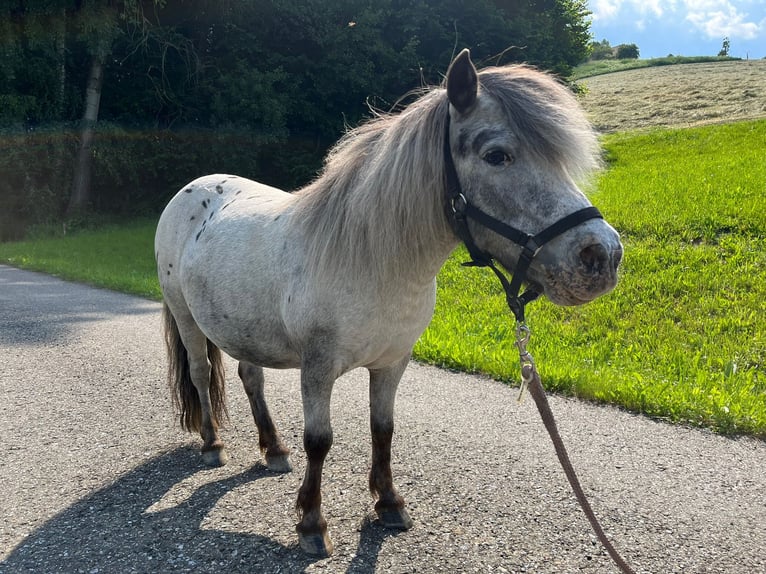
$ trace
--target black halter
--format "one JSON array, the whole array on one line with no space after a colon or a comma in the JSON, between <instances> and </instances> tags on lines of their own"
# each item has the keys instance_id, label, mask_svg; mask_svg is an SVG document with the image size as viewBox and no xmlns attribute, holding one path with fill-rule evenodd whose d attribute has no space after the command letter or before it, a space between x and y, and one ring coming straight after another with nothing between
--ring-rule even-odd
<instances>
[{"instance_id":1,"label":"black halter","mask_svg":"<svg viewBox=\"0 0 766 574\"><path fill-rule=\"evenodd\" d=\"M444 146L444 158L446 173L447 215L455 232L465 245L472 260L462 265L468 266L489 267L497 276L504 288L508 305L519 324L524 322L525 305L539 297L541 293L529 287L523 294L519 295L520 290L533 259L543 245L569 230L588 220L603 217L596 207L586 207L564 217L535 235L528 234L509 225L489 215L470 203L463 193L454 163L450 142L450 117L448 111L445 131ZM492 255L481 250L472 239L467 222L469 218L520 246L522 250L509 282L505 275L495 265Z\"/></svg>"}]
</instances>

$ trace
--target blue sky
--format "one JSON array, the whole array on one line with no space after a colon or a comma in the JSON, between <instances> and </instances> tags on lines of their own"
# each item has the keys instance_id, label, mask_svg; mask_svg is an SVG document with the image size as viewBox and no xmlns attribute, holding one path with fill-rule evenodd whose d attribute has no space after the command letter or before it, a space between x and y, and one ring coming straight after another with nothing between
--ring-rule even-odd
<instances>
[{"instance_id":1,"label":"blue sky","mask_svg":"<svg viewBox=\"0 0 766 574\"><path fill-rule=\"evenodd\" d=\"M607 39L612 46L631 43L638 45L641 58L663 57L669 54L687 56L716 55L721 48L724 37L731 39L730 56L757 59L766 57L766 0L587 0L592 14L591 30L596 40Z\"/></svg>"}]
</instances>

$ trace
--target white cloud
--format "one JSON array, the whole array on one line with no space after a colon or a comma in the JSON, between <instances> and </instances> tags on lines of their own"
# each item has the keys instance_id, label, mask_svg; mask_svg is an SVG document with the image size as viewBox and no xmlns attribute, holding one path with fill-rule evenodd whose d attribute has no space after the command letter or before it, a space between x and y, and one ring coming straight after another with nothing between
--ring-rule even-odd
<instances>
[{"instance_id":1,"label":"white cloud","mask_svg":"<svg viewBox=\"0 0 766 574\"><path fill-rule=\"evenodd\" d=\"M622 4L622 0L592 0L590 3L590 8L592 12L594 21L603 20L612 20L619 14Z\"/></svg>"},{"instance_id":2,"label":"white cloud","mask_svg":"<svg viewBox=\"0 0 766 574\"><path fill-rule=\"evenodd\" d=\"M748 7L763 12L759 7L761 0L590 0L589 4L594 22L604 23L608 22L630 24L641 30L650 27L653 20L672 20L679 24L685 22L709 38L721 38L725 36L747 40L754 39L766 31L766 21L762 13L755 19L748 16Z\"/></svg>"},{"instance_id":3,"label":"white cloud","mask_svg":"<svg viewBox=\"0 0 766 574\"><path fill-rule=\"evenodd\" d=\"M634 2L636 6L641 14L652 14L660 18L664 14L663 3L667 8L674 9L675 7L675 2L671 2L660 0L643 0Z\"/></svg>"},{"instance_id":4,"label":"white cloud","mask_svg":"<svg viewBox=\"0 0 766 574\"><path fill-rule=\"evenodd\" d=\"M636 14L641 15L650 15L656 17L661 17L667 9L674 10L676 5L677 0L590 0L589 6L593 14L594 22L599 20L606 21L613 20L617 18L635 18Z\"/></svg>"},{"instance_id":5,"label":"white cloud","mask_svg":"<svg viewBox=\"0 0 766 574\"><path fill-rule=\"evenodd\" d=\"M742 12L729 1L698 0L686 0L685 2L689 11L685 19L709 38L735 37L748 40L756 38L764 26L763 20L760 24L748 20L748 15Z\"/></svg>"}]
</instances>

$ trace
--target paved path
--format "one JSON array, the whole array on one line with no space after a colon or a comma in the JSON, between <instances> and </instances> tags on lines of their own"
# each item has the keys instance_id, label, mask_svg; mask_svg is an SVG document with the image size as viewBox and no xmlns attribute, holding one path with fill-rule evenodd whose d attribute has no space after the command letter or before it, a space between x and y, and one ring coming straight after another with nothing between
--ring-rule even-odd
<instances>
[{"instance_id":1,"label":"paved path","mask_svg":"<svg viewBox=\"0 0 766 574\"><path fill-rule=\"evenodd\" d=\"M272 476L262 465L246 399L229 364L230 421L224 433L232 459L227 467L205 470L197 453L198 440L175 427L165 386L158 304L0 265L0 572L158 573L162 572L291 573L295 572L402 573L472 572L615 573L573 498L530 398L517 405L516 391L486 379L412 364L400 386L394 453L394 475L416 523L411 532L389 534L373 520L372 502L365 488L369 453L365 372L354 372L337 382L333 404L336 441L325 468L324 505L337 551L331 559L315 561L300 554L294 532L294 499L304 467L297 372L268 372L267 392L275 417L293 451L294 472ZM700 431L669 426L618 411L553 396L552 406L585 488L610 537L641 573L766 573L766 444L751 439L731 440Z\"/></svg>"}]
</instances>

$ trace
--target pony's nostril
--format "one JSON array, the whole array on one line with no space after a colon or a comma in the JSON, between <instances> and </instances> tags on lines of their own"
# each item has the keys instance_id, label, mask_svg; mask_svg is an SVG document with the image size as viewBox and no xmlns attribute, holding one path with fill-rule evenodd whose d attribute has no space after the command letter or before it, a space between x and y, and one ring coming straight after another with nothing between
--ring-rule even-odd
<instances>
[{"instance_id":1,"label":"pony's nostril","mask_svg":"<svg viewBox=\"0 0 766 574\"><path fill-rule=\"evenodd\" d=\"M598 243L599 244L592 244L584 248L580 253L580 259L587 272L591 274L599 274L603 272L609 263L609 255L606 249L602 244Z\"/></svg>"},{"instance_id":2,"label":"pony's nostril","mask_svg":"<svg viewBox=\"0 0 766 574\"><path fill-rule=\"evenodd\" d=\"M612 256L612 264L615 271L619 266L622 260L623 255L623 251L622 247L619 247L613 251Z\"/></svg>"}]
</instances>

